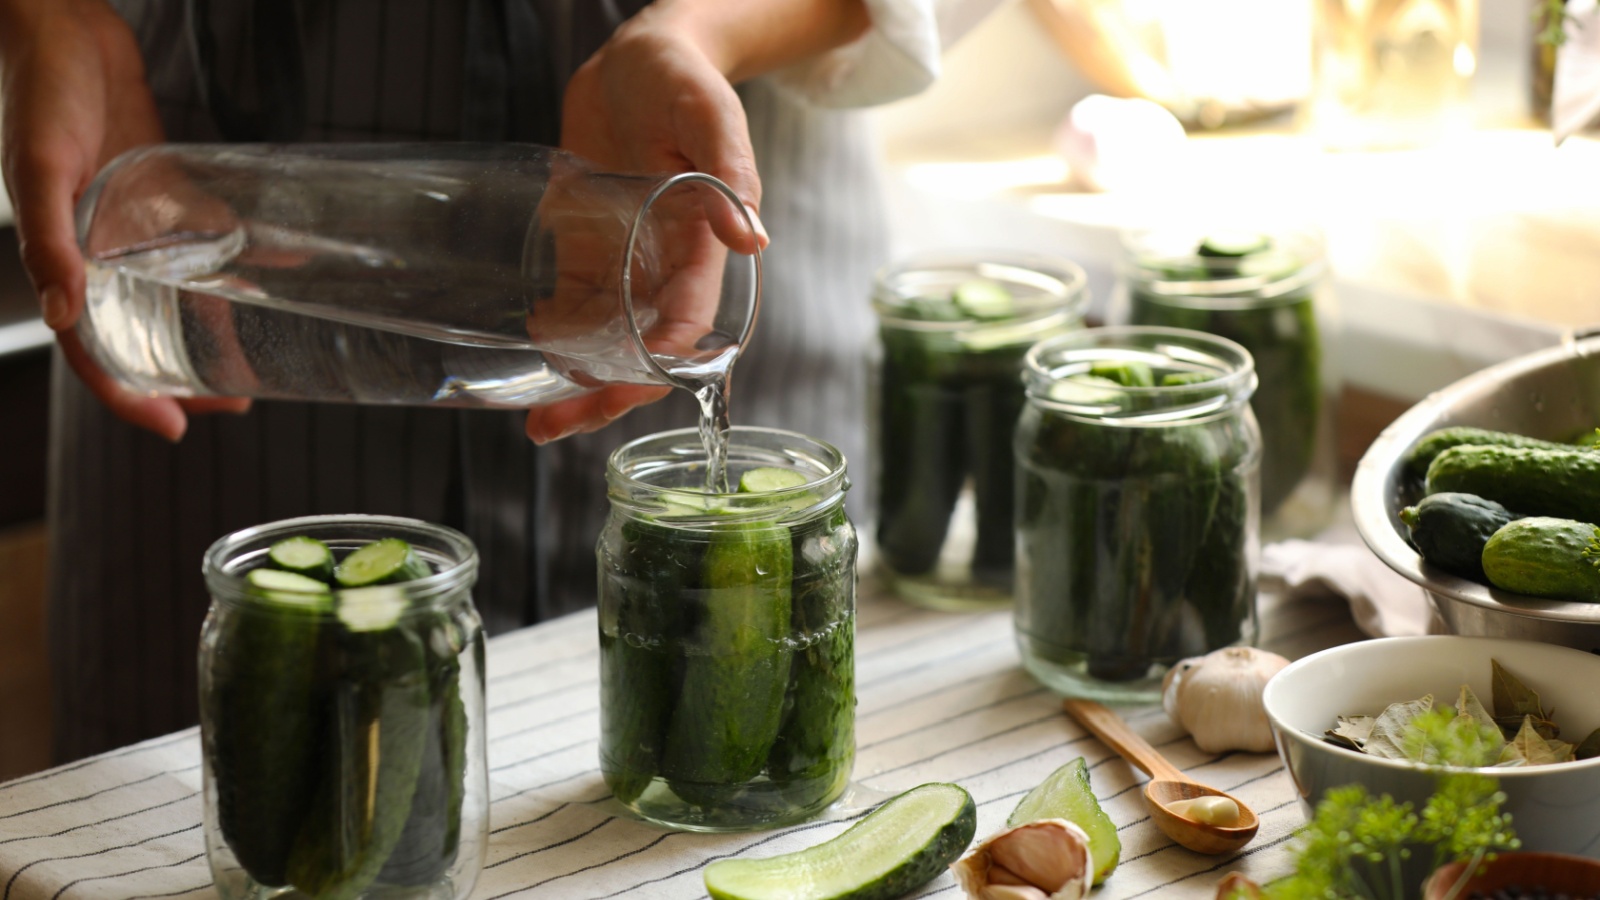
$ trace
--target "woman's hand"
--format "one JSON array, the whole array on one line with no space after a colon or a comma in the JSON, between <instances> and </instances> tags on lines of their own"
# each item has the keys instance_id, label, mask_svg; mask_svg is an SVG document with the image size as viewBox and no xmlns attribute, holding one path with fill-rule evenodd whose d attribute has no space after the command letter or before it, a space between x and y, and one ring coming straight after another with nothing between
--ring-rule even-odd
<instances>
[{"instance_id":1,"label":"woman's hand","mask_svg":"<svg viewBox=\"0 0 1600 900\"><path fill-rule=\"evenodd\" d=\"M175 441L186 429L185 411L244 410L249 401L230 398L175 399L142 397L121 387L95 365L72 330L84 306L85 270L75 237L74 208L79 196L104 164L130 147L160 142L163 136L138 49L130 29L103 0L0 0L0 106L3 110L3 129L0 133L4 178L15 208L23 261L40 299L46 324L55 330L65 358L92 392L118 417Z\"/></svg>"}]
</instances>

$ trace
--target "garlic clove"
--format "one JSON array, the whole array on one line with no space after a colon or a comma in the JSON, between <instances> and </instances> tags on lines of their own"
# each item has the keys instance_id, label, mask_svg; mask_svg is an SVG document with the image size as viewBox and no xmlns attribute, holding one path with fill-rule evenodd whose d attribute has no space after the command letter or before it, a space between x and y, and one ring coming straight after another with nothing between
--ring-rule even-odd
<instances>
[{"instance_id":1,"label":"garlic clove","mask_svg":"<svg viewBox=\"0 0 1600 900\"><path fill-rule=\"evenodd\" d=\"M1033 886L1023 886L991 884L983 889L978 896L982 900L1049 900L1049 896L1043 891Z\"/></svg>"},{"instance_id":2,"label":"garlic clove","mask_svg":"<svg viewBox=\"0 0 1600 900\"><path fill-rule=\"evenodd\" d=\"M1229 647L1198 658L1184 660L1171 670L1164 681L1163 705L1171 717L1189 732L1198 747L1207 752L1238 750L1269 753L1275 746L1262 699L1265 683L1289 662L1279 655L1249 647Z\"/></svg>"},{"instance_id":3,"label":"garlic clove","mask_svg":"<svg viewBox=\"0 0 1600 900\"><path fill-rule=\"evenodd\" d=\"M1093 867L1088 848L1088 837L1076 824L1060 819L1045 819L1002 831L986 840L951 867L954 876L969 898L1004 900L1021 900L1026 897L1035 900L1079 900L1087 894L1092 884ZM1024 893L994 893L998 891L1026 891L1030 889L1038 891L1039 897Z\"/></svg>"},{"instance_id":4,"label":"garlic clove","mask_svg":"<svg viewBox=\"0 0 1600 900\"><path fill-rule=\"evenodd\" d=\"M1207 795L1167 804L1167 809L1173 813L1200 823L1228 827L1237 825L1241 817L1239 806L1235 801L1227 797Z\"/></svg>"}]
</instances>

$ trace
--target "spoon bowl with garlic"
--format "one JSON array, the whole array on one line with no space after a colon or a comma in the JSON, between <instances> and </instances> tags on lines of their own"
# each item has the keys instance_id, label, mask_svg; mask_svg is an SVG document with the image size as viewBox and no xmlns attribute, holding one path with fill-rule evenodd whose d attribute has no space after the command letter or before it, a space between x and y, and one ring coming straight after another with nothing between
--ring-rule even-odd
<instances>
[{"instance_id":1,"label":"spoon bowl with garlic","mask_svg":"<svg viewBox=\"0 0 1600 900\"><path fill-rule=\"evenodd\" d=\"M1093 701L1069 699L1062 702L1067 712L1130 763L1152 777L1144 791L1152 820L1159 829L1178 844L1196 852L1217 855L1238 851L1253 839L1259 829L1259 818L1249 807L1226 793L1193 780L1165 759L1113 711Z\"/></svg>"}]
</instances>

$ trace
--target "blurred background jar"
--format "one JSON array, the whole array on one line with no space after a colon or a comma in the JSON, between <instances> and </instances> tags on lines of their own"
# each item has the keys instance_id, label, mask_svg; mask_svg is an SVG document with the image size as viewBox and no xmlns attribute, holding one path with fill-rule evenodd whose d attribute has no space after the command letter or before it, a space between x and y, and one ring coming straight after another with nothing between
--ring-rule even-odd
<instances>
[{"instance_id":1,"label":"blurred background jar","mask_svg":"<svg viewBox=\"0 0 1600 900\"><path fill-rule=\"evenodd\" d=\"M1242 345L1250 354L1260 383L1250 402L1262 433L1261 492L1262 538L1267 541L1314 535L1330 522L1339 494L1335 415L1341 384L1336 364L1337 314L1322 243L1314 233L1293 230L1205 232L1199 229L1182 228L1127 235L1119 278L1118 319L1132 324L1185 328L1221 336Z\"/></svg>"},{"instance_id":2,"label":"blurred background jar","mask_svg":"<svg viewBox=\"0 0 1600 900\"><path fill-rule=\"evenodd\" d=\"M735 426L729 433L728 478L738 492L706 494L706 456L698 431L689 429L652 435L626 444L611 455L607 473L610 512L598 543L601 713L600 768L617 801L643 818L676 828L699 831L740 831L809 819L839 797L847 786L854 759L854 655L856 535L843 506L848 482L843 454L823 442L781 430Z\"/></svg>"},{"instance_id":3,"label":"blurred background jar","mask_svg":"<svg viewBox=\"0 0 1600 900\"><path fill-rule=\"evenodd\" d=\"M1230 341L1192 331L1149 327L1091 328L1044 341L1029 351L1026 362L1027 406L1017 426L1017 568L1016 638L1025 669L1058 693L1113 702L1154 702L1164 674L1178 660L1237 643L1253 643L1258 633L1255 601L1258 537L1260 434L1247 403L1257 382L1248 352Z\"/></svg>"},{"instance_id":4,"label":"blurred background jar","mask_svg":"<svg viewBox=\"0 0 1600 900\"><path fill-rule=\"evenodd\" d=\"M220 896L227 900L283 895L455 899L467 897L480 872L489 839L482 628L470 594L479 560L471 541L455 530L411 519L352 515L296 518L235 532L211 545L203 569L213 602L200 639L200 689L207 856ZM254 579L251 570L275 568L267 559L273 545L292 536L318 539L338 557L376 540L403 539L432 574L396 583L338 590L284 570L281 583Z\"/></svg>"},{"instance_id":5,"label":"blurred background jar","mask_svg":"<svg viewBox=\"0 0 1600 900\"><path fill-rule=\"evenodd\" d=\"M1012 602L1014 494L1012 435L1024 402L1021 374L1023 354L1036 341L1080 326L1088 297L1085 273L1074 263L1042 256L996 252L950 252L919 255L882 270L876 280L872 302L880 321L880 342L871 371L872 474L875 548L878 569L899 596L918 605L950 610L991 608Z\"/></svg>"}]
</instances>

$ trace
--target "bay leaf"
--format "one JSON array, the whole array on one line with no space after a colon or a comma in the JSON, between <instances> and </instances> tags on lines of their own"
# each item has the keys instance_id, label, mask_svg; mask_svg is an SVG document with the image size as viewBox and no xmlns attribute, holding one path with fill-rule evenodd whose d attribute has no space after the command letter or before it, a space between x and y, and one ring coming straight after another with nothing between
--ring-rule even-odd
<instances>
[{"instance_id":1,"label":"bay leaf","mask_svg":"<svg viewBox=\"0 0 1600 900\"><path fill-rule=\"evenodd\" d=\"M1551 717L1542 707L1538 693L1525 685L1497 661L1492 659L1492 700L1495 718L1532 716L1547 720Z\"/></svg>"},{"instance_id":2,"label":"bay leaf","mask_svg":"<svg viewBox=\"0 0 1600 900\"><path fill-rule=\"evenodd\" d=\"M1533 716L1525 717L1523 726L1501 752L1501 763L1520 759L1525 765L1544 765L1568 761L1573 758L1574 745L1558 740L1548 740L1541 735L1535 726Z\"/></svg>"},{"instance_id":3,"label":"bay leaf","mask_svg":"<svg viewBox=\"0 0 1600 900\"><path fill-rule=\"evenodd\" d=\"M1324 731L1323 740L1326 742L1341 747L1358 752L1363 752L1361 746L1347 736L1338 733L1332 729Z\"/></svg>"},{"instance_id":4,"label":"bay leaf","mask_svg":"<svg viewBox=\"0 0 1600 900\"><path fill-rule=\"evenodd\" d=\"M1575 748L1575 758L1581 760L1600 756L1600 728L1597 728Z\"/></svg>"},{"instance_id":5,"label":"bay leaf","mask_svg":"<svg viewBox=\"0 0 1600 900\"><path fill-rule=\"evenodd\" d=\"M1407 726L1420 714L1430 711L1433 705L1433 696L1429 694L1417 700L1391 704L1374 721L1372 731L1362 747L1367 754L1390 759L1409 759L1402 747L1402 739Z\"/></svg>"},{"instance_id":6,"label":"bay leaf","mask_svg":"<svg viewBox=\"0 0 1600 900\"><path fill-rule=\"evenodd\" d=\"M1508 741L1513 739L1527 721L1531 720L1534 728L1545 740L1552 740L1560 737L1560 728L1556 723L1544 717L1530 715L1517 716L1495 716L1494 721Z\"/></svg>"},{"instance_id":7,"label":"bay leaf","mask_svg":"<svg viewBox=\"0 0 1600 900\"><path fill-rule=\"evenodd\" d=\"M1469 685L1463 684L1455 707L1459 715L1468 716L1489 727L1496 727L1495 719L1482 704Z\"/></svg>"},{"instance_id":8,"label":"bay leaf","mask_svg":"<svg viewBox=\"0 0 1600 900\"><path fill-rule=\"evenodd\" d=\"M1376 722L1376 718L1371 716L1356 715L1358 716L1339 716L1335 727L1331 732L1349 740L1358 750L1368 740Z\"/></svg>"}]
</instances>

